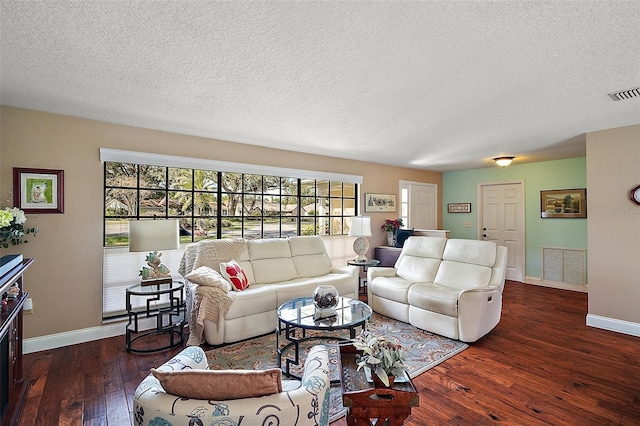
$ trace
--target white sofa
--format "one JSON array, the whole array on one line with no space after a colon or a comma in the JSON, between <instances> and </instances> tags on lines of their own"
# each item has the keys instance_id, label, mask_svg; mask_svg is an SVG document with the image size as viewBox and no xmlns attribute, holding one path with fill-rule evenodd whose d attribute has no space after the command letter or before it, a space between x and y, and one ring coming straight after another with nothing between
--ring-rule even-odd
<instances>
[{"instance_id":1,"label":"white sofa","mask_svg":"<svg viewBox=\"0 0 640 426\"><path fill-rule=\"evenodd\" d=\"M180 426L205 425L233 425L254 426L272 424L296 426L327 426L329 413L329 369L328 352L325 346L319 345L313 347L305 361L304 371L300 382L292 381L283 381L282 392L264 396L228 400L194 399L167 393L157 378L150 374L139 384L134 394L134 425L167 425ZM204 351L199 347L193 346L187 348L156 370L165 372L208 370L208 363Z\"/></svg>"},{"instance_id":2,"label":"white sofa","mask_svg":"<svg viewBox=\"0 0 640 426\"><path fill-rule=\"evenodd\" d=\"M219 264L233 259L238 262L247 275L249 287L242 291L230 291L224 296L230 299L228 309L211 309L211 294L220 301L220 290L208 288L186 281L187 291L187 302L190 313L190 335L189 344L199 345L203 338L209 344L216 345L238 341L275 331L277 321L277 308L283 303L298 297L312 296L316 287L322 284L333 285L341 297L358 298L358 268L350 266L333 267L322 238L315 236L299 236L290 238L248 240L240 239L205 240L188 245L182 259L179 272L186 278L194 269L204 266L219 271Z\"/></svg>"},{"instance_id":3,"label":"white sofa","mask_svg":"<svg viewBox=\"0 0 640 426\"><path fill-rule=\"evenodd\" d=\"M501 318L502 298L506 272L507 248L488 241L413 236L407 239L394 267L369 267L368 272L368 302L374 311L384 315L413 325L424 330L465 342L474 342L492 330Z\"/></svg>"}]
</instances>

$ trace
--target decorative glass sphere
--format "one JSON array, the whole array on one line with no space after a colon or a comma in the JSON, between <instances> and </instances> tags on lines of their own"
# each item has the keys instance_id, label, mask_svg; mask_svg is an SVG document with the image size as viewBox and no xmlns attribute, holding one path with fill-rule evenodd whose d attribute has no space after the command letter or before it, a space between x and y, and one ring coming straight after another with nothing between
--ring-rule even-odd
<instances>
[{"instance_id":1,"label":"decorative glass sphere","mask_svg":"<svg viewBox=\"0 0 640 426\"><path fill-rule=\"evenodd\" d=\"M316 309L323 310L329 310L334 309L338 306L339 300L339 295L337 290L334 286L328 285L321 285L316 288L313 295L313 299Z\"/></svg>"}]
</instances>

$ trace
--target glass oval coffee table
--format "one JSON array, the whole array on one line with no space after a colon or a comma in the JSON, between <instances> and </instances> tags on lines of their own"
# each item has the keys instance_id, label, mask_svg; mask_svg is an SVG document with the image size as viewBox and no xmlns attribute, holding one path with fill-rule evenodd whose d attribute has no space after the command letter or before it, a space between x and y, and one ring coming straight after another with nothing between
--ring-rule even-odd
<instances>
[{"instance_id":1,"label":"glass oval coffee table","mask_svg":"<svg viewBox=\"0 0 640 426\"><path fill-rule=\"evenodd\" d=\"M357 327L365 328L365 322L372 316L372 309L365 303L358 300L340 297L337 308L329 312L316 310L312 297L301 297L284 303L277 309L278 321L276 332L276 345L278 365L286 376L299 379L300 377L291 372L291 364L300 365L300 344L306 341L328 339L343 341L355 338ZM348 330L349 338L338 336L337 330ZM284 346L280 348L280 336L283 332L286 340ZM286 356L289 350L293 350L293 358ZM307 335L307 331L316 331L311 335ZM285 365L283 366L283 354Z\"/></svg>"}]
</instances>

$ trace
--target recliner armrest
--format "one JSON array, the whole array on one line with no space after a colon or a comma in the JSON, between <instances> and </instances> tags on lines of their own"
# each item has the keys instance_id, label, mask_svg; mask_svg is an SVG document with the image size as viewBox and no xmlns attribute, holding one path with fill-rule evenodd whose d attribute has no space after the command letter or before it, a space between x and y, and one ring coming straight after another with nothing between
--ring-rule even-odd
<instances>
[{"instance_id":1,"label":"recliner armrest","mask_svg":"<svg viewBox=\"0 0 640 426\"><path fill-rule=\"evenodd\" d=\"M397 276L397 272L396 268L392 267L369 267L367 270L367 283L371 283L374 278L381 276L388 277L392 277Z\"/></svg>"},{"instance_id":2,"label":"recliner armrest","mask_svg":"<svg viewBox=\"0 0 640 426\"><path fill-rule=\"evenodd\" d=\"M496 294L500 294L501 292L500 288L495 286L488 286L484 287L474 288L460 291L458 298L459 303L464 299L470 301L484 301L485 299L490 302L492 297Z\"/></svg>"},{"instance_id":3,"label":"recliner armrest","mask_svg":"<svg viewBox=\"0 0 640 426\"><path fill-rule=\"evenodd\" d=\"M458 297L458 314L459 334L458 339L464 342L474 342L494 328L498 323L500 319L502 306L502 293L500 288L496 286L489 286L461 291Z\"/></svg>"},{"instance_id":4,"label":"recliner armrest","mask_svg":"<svg viewBox=\"0 0 640 426\"><path fill-rule=\"evenodd\" d=\"M357 279L359 270L358 271L358 267L346 265L344 266L332 266L330 270L330 272L335 273L343 273L348 274L352 276Z\"/></svg>"}]
</instances>

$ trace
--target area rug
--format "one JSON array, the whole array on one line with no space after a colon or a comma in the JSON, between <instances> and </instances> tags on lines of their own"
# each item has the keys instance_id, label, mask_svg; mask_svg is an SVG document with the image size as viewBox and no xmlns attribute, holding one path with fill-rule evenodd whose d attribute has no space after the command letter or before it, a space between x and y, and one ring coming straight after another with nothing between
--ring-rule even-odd
<instances>
[{"instance_id":1,"label":"area rug","mask_svg":"<svg viewBox=\"0 0 640 426\"><path fill-rule=\"evenodd\" d=\"M405 364L411 379L466 349L468 345L462 342L453 340L421 330L408 324L374 313L369 322L368 327L374 334L382 334L402 345L407 353ZM258 370L276 367L277 356L275 332L267 335L210 350L206 354L211 369L249 369ZM337 339L324 339L310 341L304 351L308 351L312 345L323 344L329 348L331 379L335 380L339 379L337 355ZM345 415L346 411L342 404L340 384L331 384L330 395L330 421L334 421ZM292 373L301 375L305 357L301 347L301 355L302 361L300 366L292 366ZM338 337L348 337L347 331L335 332ZM284 334L279 339L280 345L284 346ZM313 335L311 331L306 336Z\"/></svg>"}]
</instances>

